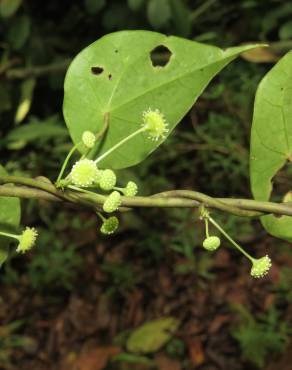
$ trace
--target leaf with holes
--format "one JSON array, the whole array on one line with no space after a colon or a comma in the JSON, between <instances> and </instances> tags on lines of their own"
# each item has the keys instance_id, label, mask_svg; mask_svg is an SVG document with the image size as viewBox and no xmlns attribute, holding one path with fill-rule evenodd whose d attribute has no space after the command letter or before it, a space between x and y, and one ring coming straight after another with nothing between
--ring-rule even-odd
<instances>
[{"instance_id":1,"label":"leaf with holes","mask_svg":"<svg viewBox=\"0 0 292 370\"><path fill-rule=\"evenodd\" d=\"M18 198L6 197L0 197L0 230L6 231L10 232L15 230L19 225L20 221L20 201ZM7 258L8 256L8 246L9 240L5 237L0 237L0 267ZM0 164L0 174L6 174L6 172Z\"/></svg>"},{"instance_id":2,"label":"leaf with holes","mask_svg":"<svg viewBox=\"0 0 292 370\"><path fill-rule=\"evenodd\" d=\"M250 166L251 185L253 194L256 200L266 201L269 200L273 189L272 180L279 170L284 167L288 162L291 167L292 155L292 52L289 52L279 61L263 79L258 88L255 101L253 121L251 133ZM263 225L269 233L277 237L292 241L292 217L287 216L277 217L271 215L261 217Z\"/></svg>"},{"instance_id":3,"label":"leaf with holes","mask_svg":"<svg viewBox=\"0 0 292 370\"><path fill-rule=\"evenodd\" d=\"M160 110L164 115L169 125L169 134L188 111L213 77L226 65L241 53L256 47L258 45L246 45L225 50L176 37L168 37L162 34L148 31L123 31L107 35L92 44L79 53L73 61L68 70L65 80L65 90L63 110L65 119L74 143L80 142L82 134L86 129L98 133L102 128L105 116L109 115L109 128L103 141L100 146L100 153L105 152L115 144L141 127L143 112L150 108ZM101 167L107 166L115 169L128 167L139 163L159 146L163 141L154 142L148 139L146 133L137 136L120 147L101 162Z\"/></svg>"}]
</instances>

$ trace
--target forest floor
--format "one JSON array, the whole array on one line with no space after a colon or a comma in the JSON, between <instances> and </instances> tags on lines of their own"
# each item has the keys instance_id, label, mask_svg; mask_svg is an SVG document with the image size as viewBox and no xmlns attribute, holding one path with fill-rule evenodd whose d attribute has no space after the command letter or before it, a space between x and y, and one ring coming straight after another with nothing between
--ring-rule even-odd
<instances>
[{"instance_id":1,"label":"forest floor","mask_svg":"<svg viewBox=\"0 0 292 370\"><path fill-rule=\"evenodd\" d=\"M1 290L0 321L3 325L0 339L5 342L5 327L16 344L6 348L6 360L1 369L41 370L100 370L104 369L139 370L157 369L168 370L198 369L203 370L252 370L258 368L245 359L239 344L231 333L241 326L242 337L251 335L246 328L252 330L248 316L237 307L243 307L257 318L277 307L277 313L266 326L266 330L279 330L283 322L292 324L292 305L285 300L285 283L281 277L281 267L292 269L292 253L283 247L281 254L274 246L274 239L266 236L257 238L249 245L256 246L258 255L264 255L268 249L273 262L270 274L263 279L253 280L249 274L248 261L239 259L232 249L221 248L213 255L212 264L206 268L207 274L198 274L198 265L188 271L180 267L189 265L190 260L167 248L161 261L156 262L148 258L147 251L136 252L138 241L134 233L126 231L110 239L97 239L95 228L91 227L79 237L78 251L83 257L83 268L78 274L71 289L67 290L53 285L41 292L31 288L29 281L25 275L14 285L2 283ZM158 351L147 356L124 356L122 361L114 361L117 354L126 353L125 339L130 331L148 321L169 316L179 319L180 324L172 339ZM268 354L268 370L291 370L291 351L283 354ZM161 245L167 245L167 235L161 235ZM16 329L10 328L9 323L22 323ZM255 343L259 352L263 344ZM264 351L273 352L268 346ZM208 253L201 250L195 253Z\"/></svg>"}]
</instances>

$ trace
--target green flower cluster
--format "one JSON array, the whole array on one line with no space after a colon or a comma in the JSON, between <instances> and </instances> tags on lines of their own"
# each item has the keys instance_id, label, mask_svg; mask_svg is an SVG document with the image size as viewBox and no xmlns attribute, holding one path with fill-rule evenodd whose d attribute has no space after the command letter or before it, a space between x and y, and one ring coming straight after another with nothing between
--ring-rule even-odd
<instances>
[{"instance_id":1,"label":"green flower cluster","mask_svg":"<svg viewBox=\"0 0 292 370\"><path fill-rule=\"evenodd\" d=\"M135 196L138 192L138 188L136 183L130 180L125 187L117 187L117 177L115 173L112 169L102 169L98 168L97 161L82 157L73 166L68 176L63 180L59 177L59 187L65 188L68 187L73 190L88 193L94 193L95 190L99 189L104 192L110 192L107 196L102 206L102 210L106 213L112 213L117 211L122 202L122 195L129 197ZM100 231L104 234L112 234L118 227L119 223L117 217L113 216L107 219L100 213L98 213L103 222ZM82 136L82 142L86 148L90 149L95 145L96 136L89 131L85 131ZM92 188L89 190L84 190L84 188Z\"/></svg>"},{"instance_id":2,"label":"green flower cluster","mask_svg":"<svg viewBox=\"0 0 292 370\"><path fill-rule=\"evenodd\" d=\"M214 251L219 248L221 243L219 237L215 236L209 236L209 229L208 225L210 221L226 238L226 239L230 241L232 245L240 251L243 255L249 259L252 265L251 269L250 274L253 278L260 278L265 276L269 271L272 265L270 257L267 255L263 257L256 259L251 256L237 243L232 239L216 221L211 218L208 211L203 207L201 209L201 219L203 219L205 223L206 234L206 238L203 242L203 246L206 250L210 251Z\"/></svg>"}]
</instances>

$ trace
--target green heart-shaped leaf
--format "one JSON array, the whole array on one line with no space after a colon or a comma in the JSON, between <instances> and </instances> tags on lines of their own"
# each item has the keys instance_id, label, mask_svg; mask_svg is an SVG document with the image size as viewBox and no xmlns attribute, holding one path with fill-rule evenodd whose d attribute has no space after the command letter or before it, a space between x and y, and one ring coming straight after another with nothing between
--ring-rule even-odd
<instances>
[{"instance_id":1,"label":"green heart-shaped leaf","mask_svg":"<svg viewBox=\"0 0 292 370\"><path fill-rule=\"evenodd\" d=\"M291 166L292 156L292 52L289 52L279 61L263 79L258 88L255 101L253 121L251 133L250 166L251 187L255 199L263 201L269 200L273 188L272 183L272 179L283 166L289 162ZM286 216L276 217L271 215L261 217L262 223L268 232L277 237L292 241L292 217Z\"/></svg>"},{"instance_id":2,"label":"green heart-shaped leaf","mask_svg":"<svg viewBox=\"0 0 292 370\"><path fill-rule=\"evenodd\" d=\"M257 45L246 45L225 50L180 38L147 31L120 31L103 37L86 48L77 55L70 66L67 73L64 87L65 91L63 108L64 116L72 138L75 143L80 142L82 134L86 129L95 132L101 131L104 122L105 116L109 115L109 128L99 150L101 154L118 142L141 127L143 112L150 108L160 110L164 115L169 125L169 134L188 111L213 77L227 64L242 52L257 47ZM146 133L137 136L120 147L100 162L101 167L122 168L128 167L139 163L162 143L163 139L157 142L149 140ZM162 56L164 66L156 65L157 60L152 61L154 51L158 52L156 58L162 57L160 51L166 51Z\"/></svg>"}]
</instances>

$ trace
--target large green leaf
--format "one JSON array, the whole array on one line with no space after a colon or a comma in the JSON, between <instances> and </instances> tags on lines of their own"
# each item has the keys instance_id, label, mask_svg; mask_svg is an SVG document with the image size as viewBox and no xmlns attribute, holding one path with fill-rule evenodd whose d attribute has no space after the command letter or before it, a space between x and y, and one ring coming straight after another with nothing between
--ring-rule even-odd
<instances>
[{"instance_id":1,"label":"large green leaf","mask_svg":"<svg viewBox=\"0 0 292 370\"><path fill-rule=\"evenodd\" d=\"M63 111L65 119L74 143L80 142L84 130L98 131L102 129L105 114L109 112L109 128L101 149L101 153L107 150L120 140L141 127L142 119L142 113L149 108L158 109L163 112L169 125L169 134L187 112L212 78L227 64L242 52L257 47L249 45L222 50L216 47L206 45L180 38L147 31L120 31L103 37L86 48L77 55L70 66L67 73L64 87L65 91ZM101 162L102 167L108 166L114 168L125 168L140 162L159 145L163 140L156 142L147 139L147 134L141 134L125 144ZM168 63L164 66L153 66L151 58L151 51L160 46L168 49L172 54Z\"/></svg>"},{"instance_id":2,"label":"large green leaf","mask_svg":"<svg viewBox=\"0 0 292 370\"><path fill-rule=\"evenodd\" d=\"M292 156L292 52L288 52L263 79L258 88L255 101L253 121L251 135L250 166L251 185L253 194L255 199L263 201L269 200L273 189L272 180L279 170L287 163L291 166ZM275 236L292 241L292 217L287 216L277 217L271 215L261 217L262 223L268 232Z\"/></svg>"},{"instance_id":3,"label":"large green leaf","mask_svg":"<svg viewBox=\"0 0 292 370\"><path fill-rule=\"evenodd\" d=\"M0 230L7 231L13 231L19 225L20 221L20 201L18 198L6 197L0 197ZM0 237L0 267L7 258L8 254L8 246L9 240L5 237ZM0 164L0 174L6 174L6 172Z\"/></svg>"}]
</instances>

